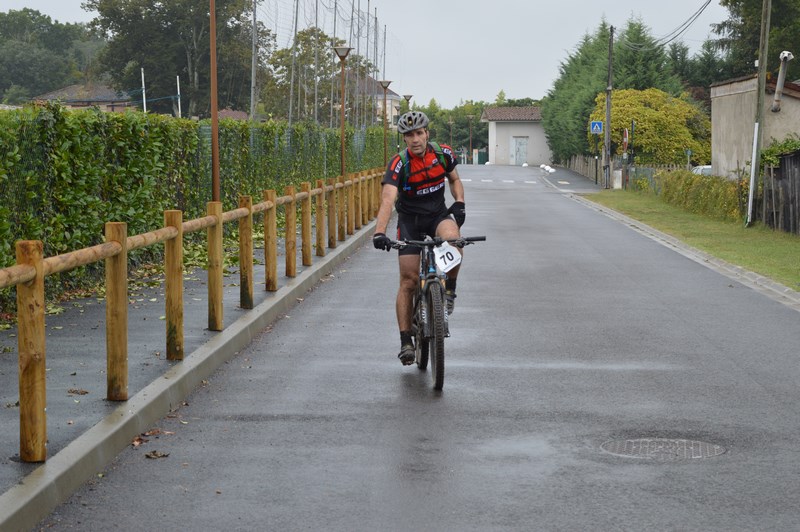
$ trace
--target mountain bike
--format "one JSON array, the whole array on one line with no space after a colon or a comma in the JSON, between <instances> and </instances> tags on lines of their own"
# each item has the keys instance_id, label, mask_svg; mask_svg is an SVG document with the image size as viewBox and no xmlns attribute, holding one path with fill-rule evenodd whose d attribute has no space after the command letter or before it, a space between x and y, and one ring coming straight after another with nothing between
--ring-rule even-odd
<instances>
[{"instance_id":1,"label":"mountain bike","mask_svg":"<svg viewBox=\"0 0 800 532\"><path fill-rule=\"evenodd\" d=\"M409 240L393 241L392 246L395 250L411 246L422 248L419 273L419 282L415 291L413 302L412 331L415 342L415 362L420 370L425 371L430 358L434 390L443 389L445 361L444 339L449 336L448 316L445 299L445 288L446 272L461 263L461 255L455 248L460 248L478 241L486 241L485 235L446 240L439 237L427 238L423 240Z\"/></svg>"}]
</instances>

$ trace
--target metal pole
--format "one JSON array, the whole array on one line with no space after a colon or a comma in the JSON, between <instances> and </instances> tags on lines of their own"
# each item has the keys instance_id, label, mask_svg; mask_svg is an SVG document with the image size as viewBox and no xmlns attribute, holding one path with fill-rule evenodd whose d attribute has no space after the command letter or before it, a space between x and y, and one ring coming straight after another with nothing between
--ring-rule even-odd
<instances>
[{"instance_id":1,"label":"metal pole","mask_svg":"<svg viewBox=\"0 0 800 532\"><path fill-rule=\"evenodd\" d=\"M610 26L610 33L608 55L608 80L606 92L606 119L604 135L604 188L610 188L611 172L611 100L613 72L613 49L614 27Z\"/></svg>"},{"instance_id":2,"label":"metal pole","mask_svg":"<svg viewBox=\"0 0 800 532\"><path fill-rule=\"evenodd\" d=\"M250 104L250 119L251 121L255 120L256 96L256 80L257 58L257 22L256 18L257 4L257 0L253 0L252 34L251 69L251 81Z\"/></svg>"},{"instance_id":3,"label":"metal pole","mask_svg":"<svg viewBox=\"0 0 800 532\"><path fill-rule=\"evenodd\" d=\"M346 164L345 159L345 84L345 58L341 58L341 101L340 99L341 107L341 132L340 136L341 152L340 175L344 176Z\"/></svg>"},{"instance_id":4,"label":"metal pole","mask_svg":"<svg viewBox=\"0 0 800 532\"><path fill-rule=\"evenodd\" d=\"M180 80L180 75L176 76L177 80L177 94L178 114L178 118L182 117L181 105L181 101Z\"/></svg>"},{"instance_id":5,"label":"metal pole","mask_svg":"<svg viewBox=\"0 0 800 532\"><path fill-rule=\"evenodd\" d=\"M387 93L388 87L391 83L391 81L386 80L382 80L379 82L383 89L383 109L384 149L384 167L388 166L388 149L387 140L388 132L387 109Z\"/></svg>"},{"instance_id":6,"label":"metal pole","mask_svg":"<svg viewBox=\"0 0 800 532\"><path fill-rule=\"evenodd\" d=\"M147 112L146 99L145 81L144 68L141 68L141 81L142 85L143 105L143 112L145 113Z\"/></svg>"},{"instance_id":7,"label":"metal pole","mask_svg":"<svg viewBox=\"0 0 800 532\"><path fill-rule=\"evenodd\" d=\"M750 183L748 197L748 211L745 225L749 227L753 223L752 216L755 190L757 186L760 167L762 130L761 123L763 118L764 96L766 81L766 76L771 9L771 0L762 0L762 13L758 67L758 74L755 117L754 126L753 153L752 152Z\"/></svg>"},{"instance_id":8,"label":"metal pole","mask_svg":"<svg viewBox=\"0 0 800 532\"><path fill-rule=\"evenodd\" d=\"M210 0L210 89L211 93L210 97L212 129L211 147L212 149L212 201L220 201L219 149L218 136L218 106L217 83L217 65L216 42L216 27L215 0Z\"/></svg>"}]
</instances>

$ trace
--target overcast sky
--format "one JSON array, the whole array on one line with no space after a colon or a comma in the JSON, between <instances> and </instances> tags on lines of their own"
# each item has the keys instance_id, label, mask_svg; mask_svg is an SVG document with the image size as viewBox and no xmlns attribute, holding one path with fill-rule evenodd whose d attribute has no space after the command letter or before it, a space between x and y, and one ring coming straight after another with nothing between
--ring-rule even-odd
<instances>
[{"instance_id":1,"label":"overcast sky","mask_svg":"<svg viewBox=\"0 0 800 532\"><path fill-rule=\"evenodd\" d=\"M638 2L622 2L618 0L554 0L546 1L496 0L369 0L353 0L364 11L377 16L379 30L386 28L385 62L383 36L378 39L380 73L393 82L390 88L399 94L412 94L415 102L426 105L433 97L443 108L451 108L466 100L492 102L502 89L508 98L540 98L546 95L559 73L559 66L577 46L585 34L593 34L603 18L616 28L623 29L631 17L639 17L655 38L668 35L683 25L705 4L706 0L642 0ZM341 31L349 22L351 8L351 0L301 0L300 29L315 21L329 34L333 34L333 5L338 4L339 22L338 37L350 37ZM85 22L95 16L80 9L81 0L2 0L2 11L27 7L41 12L60 22ZM259 0L257 13L278 36L279 46L286 46L291 37L292 0ZM710 25L727 19L728 11L719 5L719 0L713 0L697 19L679 38L695 53L711 34ZM321 11L316 20L314 10L317 5Z\"/></svg>"}]
</instances>

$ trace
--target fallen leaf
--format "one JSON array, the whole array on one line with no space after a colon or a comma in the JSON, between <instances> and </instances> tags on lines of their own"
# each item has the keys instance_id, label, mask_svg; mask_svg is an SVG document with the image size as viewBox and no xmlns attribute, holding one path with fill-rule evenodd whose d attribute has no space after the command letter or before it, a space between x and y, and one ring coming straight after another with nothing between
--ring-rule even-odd
<instances>
[{"instance_id":1,"label":"fallen leaf","mask_svg":"<svg viewBox=\"0 0 800 532\"><path fill-rule=\"evenodd\" d=\"M160 451L155 450L145 454L146 458L152 459L165 458L169 456L169 453L164 453Z\"/></svg>"},{"instance_id":2,"label":"fallen leaf","mask_svg":"<svg viewBox=\"0 0 800 532\"><path fill-rule=\"evenodd\" d=\"M67 394L70 395L85 395L89 393L87 390L81 389L72 388L67 390Z\"/></svg>"},{"instance_id":3,"label":"fallen leaf","mask_svg":"<svg viewBox=\"0 0 800 532\"><path fill-rule=\"evenodd\" d=\"M132 442L132 447L137 448L141 445L148 442L149 441L148 439L141 436L136 436Z\"/></svg>"}]
</instances>

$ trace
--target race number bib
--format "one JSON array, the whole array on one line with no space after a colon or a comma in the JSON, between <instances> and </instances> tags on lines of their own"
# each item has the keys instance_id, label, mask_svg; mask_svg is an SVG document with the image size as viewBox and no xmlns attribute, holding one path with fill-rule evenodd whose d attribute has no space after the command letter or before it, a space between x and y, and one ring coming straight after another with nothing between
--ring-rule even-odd
<instances>
[{"instance_id":1,"label":"race number bib","mask_svg":"<svg viewBox=\"0 0 800 532\"><path fill-rule=\"evenodd\" d=\"M435 248L435 260L438 268L443 272L447 272L460 264L462 257L458 250L453 246L447 242L446 242Z\"/></svg>"}]
</instances>

